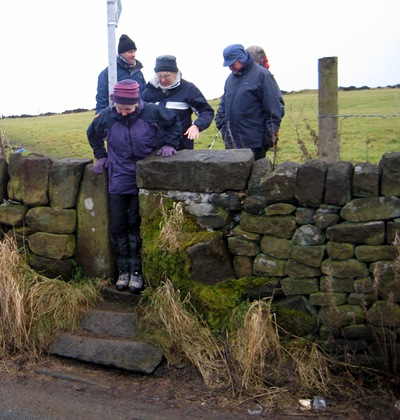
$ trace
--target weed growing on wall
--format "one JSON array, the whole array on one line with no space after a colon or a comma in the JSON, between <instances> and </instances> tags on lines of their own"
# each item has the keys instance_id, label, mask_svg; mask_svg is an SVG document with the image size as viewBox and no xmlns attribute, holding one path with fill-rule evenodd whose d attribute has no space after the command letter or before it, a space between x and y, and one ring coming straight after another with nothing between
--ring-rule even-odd
<instances>
[{"instance_id":1,"label":"weed growing on wall","mask_svg":"<svg viewBox=\"0 0 400 420\"><path fill-rule=\"evenodd\" d=\"M301 159L302 161L319 157L318 156L318 145L319 141L317 132L311 127L311 123L301 110L297 118L292 112L292 110L289 111L288 116L291 122L296 135L298 145L300 149L301 153Z\"/></svg>"},{"instance_id":2,"label":"weed growing on wall","mask_svg":"<svg viewBox=\"0 0 400 420\"><path fill-rule=\"evenodd\" d=\"M162 220L160 223L160 247L164 250L172 252L176 250L179 250L181 246L181 242L179 241L179 237L182 232L184 219L183 216L183 210L181 202L174 202L172 209L168 211L163 204L163 200L161 199L160 207L162 214Z\"/></svg>"},{"instance_id":3,"label":"weed growing on wall","mask_svg":"<svg viewBox=\"0 0 400 420\"><path fill-rule=\"evenodd\" d=\"M0 156L6 156L6 148L5 143L4 132L2 131L0 131Z\"/></svg>"}]
</instances>

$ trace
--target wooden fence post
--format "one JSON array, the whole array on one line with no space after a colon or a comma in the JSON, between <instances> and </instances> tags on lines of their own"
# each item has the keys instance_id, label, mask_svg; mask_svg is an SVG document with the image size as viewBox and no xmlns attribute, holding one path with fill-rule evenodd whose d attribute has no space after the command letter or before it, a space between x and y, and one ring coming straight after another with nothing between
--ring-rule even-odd
<instances>
[{"instance_id":1,"label":"wooden fence post","mask_svg":"<svg viewBox=\"0 0 400 420\"><path fill-rule=\"evenodd\" d=\"M328 162L334 162L340 160L340 148L338 130L338 87L337 64L337 57L325 57L318 60L319 85L318 96L319 139L318 152L319 158Z\"/></svg>"}]
</instances>

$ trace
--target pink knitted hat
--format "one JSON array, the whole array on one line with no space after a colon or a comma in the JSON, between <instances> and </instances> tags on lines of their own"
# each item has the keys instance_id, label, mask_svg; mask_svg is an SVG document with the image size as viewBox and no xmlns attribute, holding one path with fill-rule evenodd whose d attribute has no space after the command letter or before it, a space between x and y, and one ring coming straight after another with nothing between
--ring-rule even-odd
<instances>
[{"instance_id":1,"label":"pink knitted hat","mask_svg":"<svg viewBox=\"0 0 400 420\"><path fill-rule=\"evenodd\" d=\"M127 79L116 83L114 87L114 92L110 96L112 101L117 104L135 104L139 101L140 97L139 88L139 84L133 80Z\"/></svg>"}]
</instances>

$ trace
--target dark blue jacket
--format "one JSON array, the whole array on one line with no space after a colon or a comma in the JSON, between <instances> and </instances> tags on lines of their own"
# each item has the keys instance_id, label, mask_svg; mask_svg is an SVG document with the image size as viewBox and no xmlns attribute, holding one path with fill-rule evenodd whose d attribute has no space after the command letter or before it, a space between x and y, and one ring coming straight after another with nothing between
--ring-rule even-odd
<instances>
[{"instance_id":1,"label":"dark blue jacket","mask_svg":"<svg viewBox=\"0 0 400 420\"><path fill-rule=\"evenodd\" d=\"M284 104L281 92L273 76L268 70L249 59L244 65L238 75L230 74L225 83L224 92L217 111L215 120L217 128L221 130L226 148L259 148L263 147L265 139L278 131L280 126L281 120L284 115Z\"/></svg>"},{"instance_id":2,"label":"dark blue jacket","mask_svg":"<svg viewBox=\"0 0 400 420\"><path fill-rule=\"evenodd\" d=\"M143 67L142 63L136 59L136 65L133 67L130 66L119 57L117 57L117 81L128 79L135 80L139 83L140 92L142 92L145 87L146 83L143 74L141 70ZM100 73L98 77L98 81L96 99L96 113L109 106L108 72L108 66Z\"/></svg>"},{"instance_id":3,"label":"dark blue jacket","mask_svg":"<svg viewBox=\"0 0 400 420\"><path fill-rule=\"evenodd\" d=\"M156 150L166 145L176 148L182 131L179 120L174 112L154 104L150 104L140 101L139 108L134 112L126 116L117 113L114 107L108 107L97 114L87 130L87 137L96 158L108 157L108 188L110 194L137 194L138 190L136 182L136 162L143 159ZM107 143L107 151L105 145L105 139Z\"/></svg>"},{"instance_id":4,"label":"dark blue jacket","mask_svg":"<svg viewBox=\"0 0 400 420\"><path fill-rule=\"evenodd\" d=\"M172 89L164 90L159 87L155 87L151 82L147 83L146 87L141 96L144 101L154 103L175 111L180 120L182 128L182 135L192 124L192 116L193 112L198 117L193 123L198 127L200 132L208 128L212 123L214 116L214 111L207 101L202 93L194 84L181 78L179 85ZM179 149L193 149L193 140L188 140L186 136L181 136Z\"/></svg>"}]
</instances>

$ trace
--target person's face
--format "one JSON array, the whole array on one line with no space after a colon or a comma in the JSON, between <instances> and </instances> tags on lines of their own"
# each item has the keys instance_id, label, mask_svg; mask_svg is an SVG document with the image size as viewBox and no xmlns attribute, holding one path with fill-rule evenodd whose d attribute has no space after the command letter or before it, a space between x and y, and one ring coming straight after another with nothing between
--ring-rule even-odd
<instances>
[{"instance_id":1,"label":"person's face","mask_svg":"<svg viewBox=\"0 0 400 420\"><path fill-rule=\"evenodd\" d=\"M174 83L176 79L177 75L177 73L175 72L160 72L156 73L158 81L162 87L167 87Z\"/></svg>"},{"instance_id":2,"label":"person's face","mask_svg":"<svg viewBox=\"0 0 400 420\"><path fill-rule=\"evenodd\" d=\"M123 53L122 54L122 55L126 61L130 64L134 64L135 62L135 60L136 50L130 50Z\"/></svg>"},{"instance_id":3,"label":"person's face","mask_svg":"<svg viewBox=\"0 0 400 420\"><path fill-rule=\"evenodd\" d=\"M232 72L232 73L236 75L242 69L243 65L240 61L236 60L233 64L229 66L229 68Z\"/></svg>"},{"instance_id":4,"label":"person's face","mask_svg":"<svg viewBox=\"0 0 400 420\"><path fill-rule=\"evenodd\" d=\"M127 116L127 115L131 114L136 111L139 105L139 103L133 105L121 104L116 104L114 105L117 112L123 116Z\"/></svg>"}]
</instances>

